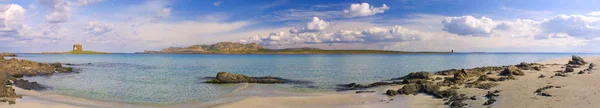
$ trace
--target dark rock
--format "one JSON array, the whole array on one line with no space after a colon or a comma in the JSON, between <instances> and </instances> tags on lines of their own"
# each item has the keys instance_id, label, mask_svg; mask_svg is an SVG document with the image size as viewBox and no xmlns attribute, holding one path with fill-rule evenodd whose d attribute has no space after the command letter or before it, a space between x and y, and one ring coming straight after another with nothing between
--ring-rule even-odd
<instances>
[{"instance_id":1,"label":"dark rock","mask_svg":"<svg viewBox=\"0 0 600 108\"><path fill-rule=\"evenodd\" d=\"M570 72L574 72L574 69L570 67L566 67L564 72L568 72L566 73Z\"/></svg>"},{"instance_id":2,"label":"dark rock","mask_svg":"<svg viewBox=\"0 0 600 108\"><path fill-rule=\"evenodd\" d=\"M415 94L419 93L421 87L419 85L415 84L408 84L404 85L400 90L399 88L398 93L409 95L410 94Z\"/></svg>"},{"instance_id":3,"label":"dark rock","mask_svg":"<svg viewBox=\"0 0 600 108\"><path fill-rule=\"evenodd\" d=\"M362 93L375 93L375 91L356 91L355 93L357 94Z\"/></svg>"},{"instance_id":4,"label":"dark rock","mask_svg":"<svg viewBox=\"0 0 600 108\"><path fill-rule=\"evenodd\" d=\"M551 97L553 95L551 95L548 93L547 93L543 91L549 89L553 88L557 88L557 87L550 85L548 86L546 86L538 89L533 93L535 93L540 96L542 96Z\"/></svg>"},{"instance_id":5,"label":"dark rock","mask_svg":"<svg viewBox=\"0 0 600 108\"><path fill-rule=\"evenodd\" d=\"M394 96L400 93L397 92L399 91L393 90L387 90L386 93L386 95L390 96Z\"/></svg>"},{"instance_id":6,"label":"dark rock","mask_svg":"<svg viewBox=\"0 0 600 108\"><path fill-rule=\"evenodd\" d=\"M542 74L537 78L545 78L546 76Z\"/></svg>"},{"instance_id":7,"label":"dark rock","mask_svg":"<svg viewBox=\"0 0 600 108\"><path fill-rule=\"evenodd\" d=\"M435 80L442 80L444 79L440 77L436 77Z\"/></svg>"},{"instance_id":8,"label":"dark rock","mask_svg":"<svg viewBox=\"0 0 600 108\"><path fill-rule=\"evenodd\" d=\"M465 87L470 88L477 88L487 90L498 85L500 85L494 82L489 82L485 83L479 82L474 82L472 83L467 83L465 86Z\"/></svg>"},{"instance_id":9,"label":"dark rock","mask_svg":"<svg viewBox=\"0 0 600 108\"><path fill-rule=\"evenodd\" d=\"M258 79L244 75L240 74L236 74L227 72L218 72L216 77L213 79L205 82L208 83L284 83L284 81L280 79L271 77L269 76L262 78Z\"/></svg>"},{"instance_id":10,"label":"dark rock","mask_svg":"<svg viewBox=\"0 0 600 108\"><path fill-rule=\"evenodd\" d=\"M573 55L572 58L573 59L569 61L568 64L580 65L584 65L588 63L586 62L585 62L583 58L579 57L580 56Z\"/></svg>"},{"instance_id":11,"label":"dark rock","mask_svg":"<svg viewBox=\"0 0 600 108\"><path fill-rule=\"evenodd\" d=\"M393 80L397 80L404 79L404 80L411 79L428 79L434 75L435 74L433 74L429 72L422 71L420 72L414 72L410 73L407 75L403 77L391 79Z\"/></svg>"},{"instance_id":12,"label":"dark rock","mask_svg":"<svg viewBox=\"0 0 600 108\"><path fill-rule=\"evenodd\" d=\"M475 96L470 97L471 100L477 100L477 97Z\"/></svg>"},{"instance_id":13,"label":"dark rock","mask_svg":"<svg viewBox=\"0 0 600 108\"><path fill-rule=\"evenodd\" d=\"M509 76L514 75L521 76L525 75L524 72L521 71L518 67L514 66L511 66L507 67L499 74L505 76Z\"/></svg>"},{"instance_id":14,"label":"dark rock","mask_svg":"<svg viewBox=\"0 0 600 108\"><path fill-rule=\"evenodd\" d=\"M497 90L494 90L496 91L491 92L493 91L488 91L486 95L483 97L486 97L488 100L482 105L490 105L494 103L495 101L496 103L496 97L500 96L497 94L501 91Z\"/></svg>"},{"instance_id":15,"label":"dark rock","mask_svg":"<svg viewBox=\"0 0 600 108\"><path fill-rule=\"evenodd\" d=\"M564 73L557 73L553 76L556 76L567 77L568 75Z\"/></svg>"},{"instance_id":16,"label":"dark rock","mask_svg":"<svg viewBox=\"0 0 600 108\"><path fill-rule=\"evenodd\" d=\"M423 83L430 82L430 81L423 79L410 79L408 80L404 80L403 79L402 84L408 84Z\"/></svg>"},{"instance_id":17,"label":"dark rock","mask_svg":"<svg viewBox=\"0 0 600 108\"><path fill-rule=\"evenodd\" d=\"M583 71L580 71L576 74L584 74L586 73L582 70Z\"/></svg>"},{"instance_id":18,"label":"dark rock","mask_svg":"<svg viewBox=\"0 0 600 108\"><path fill-rule=\"evenodd\" d=\"M17 80L13 80L15 86L26 90L44 90L48 88L44 86L40 84L39 84L36 82L29 82L28 80L18 79Z\"/></svg>"}]
</instances>

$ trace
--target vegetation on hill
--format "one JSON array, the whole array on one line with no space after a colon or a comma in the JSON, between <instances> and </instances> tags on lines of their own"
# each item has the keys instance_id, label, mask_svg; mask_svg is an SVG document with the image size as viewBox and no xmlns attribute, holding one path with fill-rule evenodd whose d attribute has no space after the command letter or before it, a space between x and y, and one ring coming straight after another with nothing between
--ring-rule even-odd
<instances>
[{"instance_id":1,"label":"vegetation on hill","mask_svg":"<svg viewBox=\"0 0 600 108\"><path fill-rule=\"evenodd\" d=\"M151 51L147 50L142 53L149 54L400 54L423 53L450 53L448 52L413 52L397 51L375 50L322 50L324 49L306 47L300 48L275 49L267 49L260 45L255 43L246 44L230 42L221 42L216 44L208 45L195 45L188 47L174 47L166 48L162 50L158 51Z\"/></svg>"}]
</instances>

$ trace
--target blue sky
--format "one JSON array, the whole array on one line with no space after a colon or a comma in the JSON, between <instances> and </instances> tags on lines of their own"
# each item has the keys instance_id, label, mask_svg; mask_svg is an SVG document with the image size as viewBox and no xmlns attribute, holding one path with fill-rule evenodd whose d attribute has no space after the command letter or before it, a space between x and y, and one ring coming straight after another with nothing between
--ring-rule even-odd
<instances>
[{"instance_id":1,"label":"blue sky","mask_svg":"<svg viewBox=\"0 0 600 108\"><path fill-rule=\"evenodd\" d=\"M58 0L0 0L2 15L0 30L0 52L25 52L68 51L73 43L82 43L86 50L114 52L140 52L146 50L159 50L170 46L183 47L198 44L210 44L223 41L250 43L258 43L270 48L315 47L327 49L366 49L416 51L446 51L451 50L464 51L509 52L600 52L600 7L600 1L586 0L417 0L240 0Z\"/></svg>"}]
</instances>

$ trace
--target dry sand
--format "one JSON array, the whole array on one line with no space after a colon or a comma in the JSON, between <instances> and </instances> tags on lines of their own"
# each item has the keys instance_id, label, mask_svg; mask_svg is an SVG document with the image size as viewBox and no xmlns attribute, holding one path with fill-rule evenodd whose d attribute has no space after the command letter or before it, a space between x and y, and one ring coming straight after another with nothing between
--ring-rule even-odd
<instances>
[{"instance_id":1,"label":"dry sand","mask_svg":"<svg viewBox=\"0 0 600 108\"><path fill-rule=\"evenodd\" d=\"M370 89L376 91L376 93L366 93L356 94L352 91L346 92L320 93L280 93L280 91L266 91L271 93L284 95L260 96L253 95L251 91L242 98L236 98L235 94L230 97L235 99L218 100L215 102L197 103L167 106L144 106L96 101L58 95L48 94L42 94L32 91L17 89L17 94L25 96L21 99L17 99L17 105L0 104L0 108L67 108L90 107L104 108L123 107L191 107L202 108L206 107L227 108L308 108L371 108L394 107L433 108L443 108L447 107L441 99L435 99L430 96L422 94L414 95L387 96L382 93L389 89L396 89L403 86L387 86ZM593 108L600 107L600 96L596 96L597 92L600 92L600 72L597 68L588 74L575 74L580 70L587 68L587 65L575 69L575 72L568 74L568 77L559 77L549 78L558 70L564 70L562 65L548 65L540 71L525 71L527 75L517 77L517 80L498 82L500 85L489 90L503 90L498 98L498 101L490 106L484 106L482 105L486 99L482 96L488 91L484 90L471 88L463 88L458 91L469 96L475 95L479 99L465 101L470 107L477 108L489 107L496 108ZM561 88L554 88L546 90L552 97L537 96L534 92L537 89L548 85L561 86ZM566 64L570 58L561 58L557 59L552 59L540 62L542 64ZM588 62L596 64L600 64L600 57L582 57ZM545 74L546 78L538 78L541 74Z\"/></svg>"}]
</instances>

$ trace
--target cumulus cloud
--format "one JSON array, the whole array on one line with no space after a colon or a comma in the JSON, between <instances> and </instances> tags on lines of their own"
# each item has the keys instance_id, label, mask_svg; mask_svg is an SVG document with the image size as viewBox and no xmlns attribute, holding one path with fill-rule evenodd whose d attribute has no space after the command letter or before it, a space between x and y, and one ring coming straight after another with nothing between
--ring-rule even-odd
<instances>
[{"instance_id":1,"label":"cumulus cloud","mask_svg":"<svg viewBox=\"0 0 600 108\"><path fill-rule=\"evenodd\" d=\"M60 23L65 22L69 20L71 16L71 13L70 2L69 2L65 0L38 0L39 4L40 4L50 9L52 11L45 17L48 22L53 23Z\"/></svg>"},{"instance_id":2,"label":"cumulus cloud","mask_svg":"<svg viewBox=\"0 0 600 108\"><path fill-rule=\"evenodd\" d=\"M372 6L367 3L363 3L361 4L351 4L350 8L346 10L343 11L347 17L354 17L371 16L379 13L383 13L387 10L389 10L389 7L385 4L384 4L380 7L374 7Z\"/></svg>"},{"instance_id":3,"label":"cumulus cloud","mask_svg":"<svg viewBox=\"0 0 600 108\"><path fill-rule=\"evenodd\" d=\"M241 42L250 43L258 43L264 45L275 45L298 44L307 44L330 43L367 43L390 42L396 42L415 41L428 39L430 36L430 34L424 32L408 29L397 25L390 28L381 28L377 27L369 28L361 30L340 30L333 32L315 32L295 34L291 34L283 32L276 32L272 33L267 36L260 37L258 36L252 37L247 40L241 40Z\"/></svg>"},{"instance_id":4,"label":"cumulus cloud","mask_svg":"<svg viewBox=\"0 0 600 108\"><path fill-rule=\"evenodd\" d=\"M575 37L587 39L591 39L596 37L600 37L600 18L590 17L579 15L559 15L546 20L545 20L541 22L540 26L544 31L547 34L551 34L562 33ZM552 35L546 35L544 34L537 38L548 38L548 36L554 36Z\"/></svg>"},{"instance_id":5,"label":"cumulus cloud","mask_svg":"<svg viewBox=\"0 0 600 108\"><path fill-rule=\"evenodd\" d=\"M588 13L587 14L587 15L592 16L600 16L600 11L596 11Z\"/></svg>"},{"instance_id":6,"label":"cumulus cloud","mask_svg":"<svg viewBox=\"0 0 600 108\"><path fill-rule=\"evenodd\" d=\"M296 33L313 32L317 32L325 30L329 24L329 23L325 21L320 19L317 17L313 17L313 20L305 25L302 25L302 26L298 28L294 28L290 30L290 33Z\"/></svg>"},{"instance_id":7,"label":"cumulus cloud","mask_svg":"<svg viewBox=\"0 0 600 108\"><path fill-rule=\"evenodd\" d=\"M18 32L18 30L22 28L23 26L23 20L25 16L26 10L22 7L20 5L14 4L10 4L8 5L0 5L0 31L0 36L16 36Z\"/></svg>"},{"instance_id":8,"label":"cumulus cloud","mask_svg":"<svg viewBox=\"0 0 600 108\"><path fill-rule=\"evenodd\" d=\"M476 18L472 16L463 16L459 17L448 17L441 22L444 26L444 30L448 32L460 35L479 36L489 36L486 34L490 34L495 27L496 25L492 19L484 17L478 18Z\"/></svg>"},{"instance_id":9,"label":"cumulus cloud","mask_svg":"<svg viewBox=\"0 0 600 108\"><path fill-rule=\"evenodd\" d=\"M592 39L600 36L600 18L580 15L559 15L543 20L518 19L513 21L494 21L490 18L482 17L478 19L471 16L453 17L448 17L444 20L442 22L444 26L444 30L451 33L463 36L506 37L531 38L540 39L563 38L572 37L584 39Z\"/></svg>"}]
</instances>

